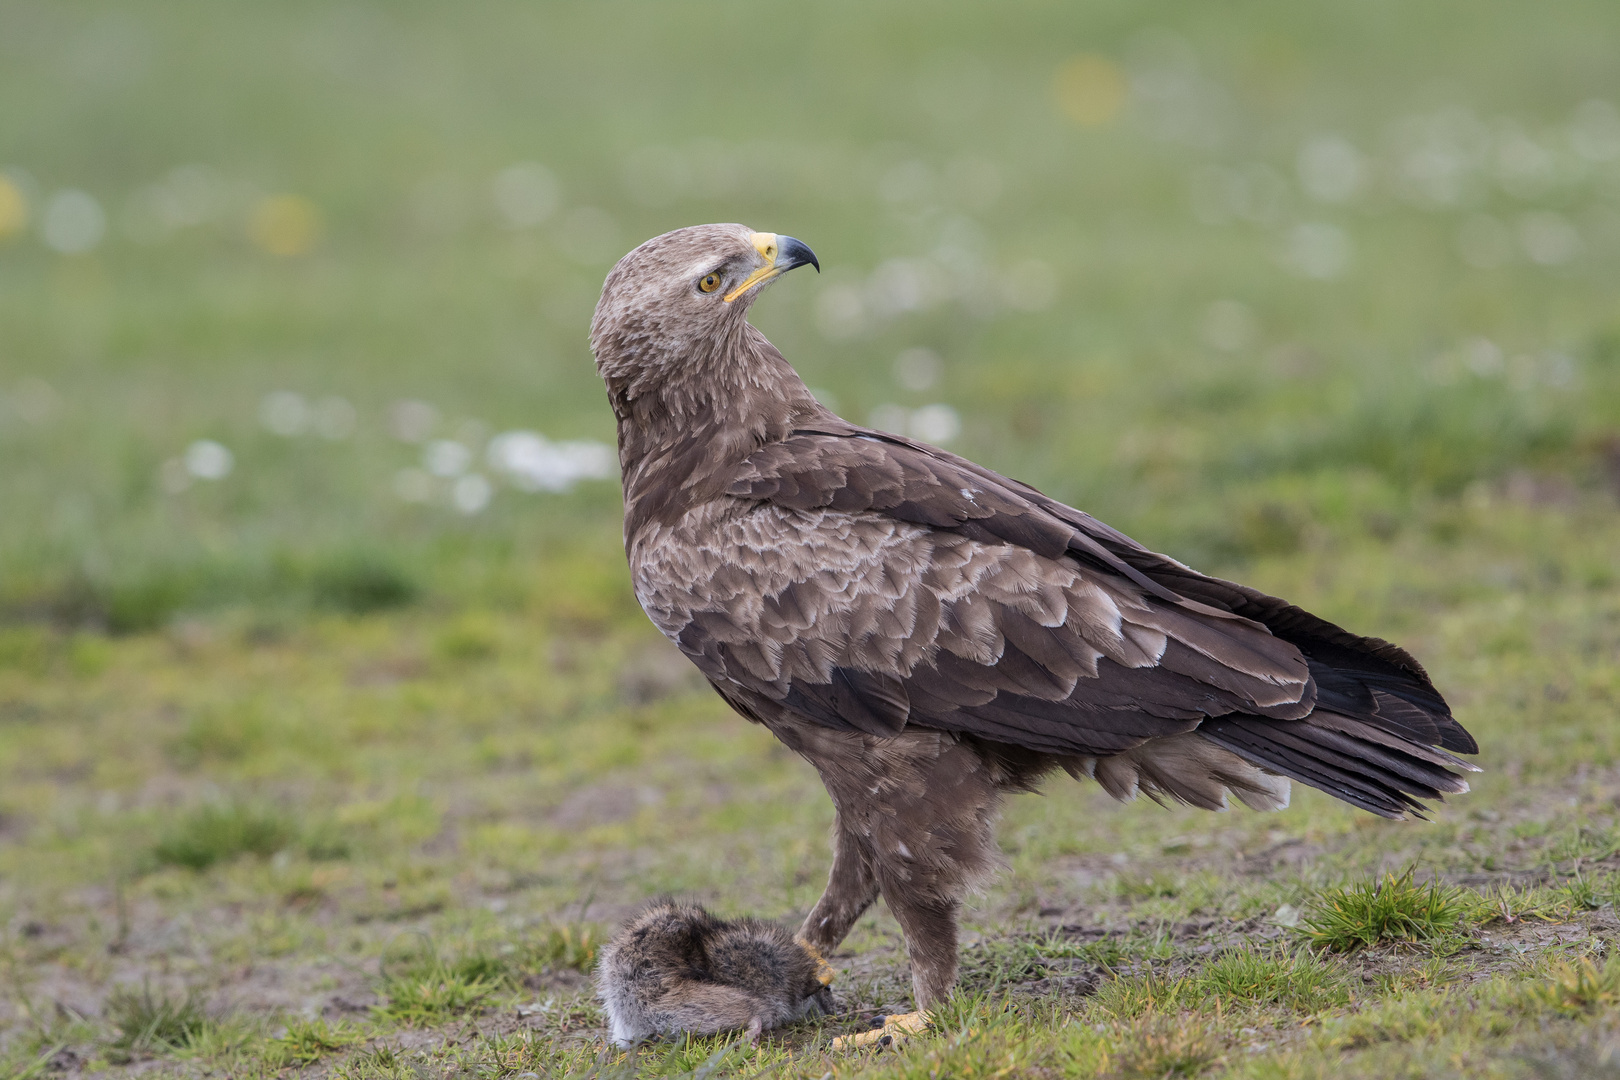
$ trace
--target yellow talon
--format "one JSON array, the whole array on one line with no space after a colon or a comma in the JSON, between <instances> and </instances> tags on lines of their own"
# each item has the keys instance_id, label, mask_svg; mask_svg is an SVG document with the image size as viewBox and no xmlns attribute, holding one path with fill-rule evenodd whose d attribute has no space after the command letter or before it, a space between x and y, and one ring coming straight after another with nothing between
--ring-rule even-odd
<instances>
[{"instance_id":1,"label":"yellow talon","mask_svg":"<svg viewBox=\"0 0 1620 1080\"><path fill-rule=\"evenodd\" d=\"M835 977L836 972L822 954L818 948L802 937L796 937L796 941L810 954L817 964L817 979L822 986L829 986Z\"/></svg>"},{"instance_id":2,"label":"yellow talon","mask_svg":"<svg viewBox=\"0 0 1620 1080\"><path fill-rule=\"evenodd\" d=\"M927 1013L919 1011L903 1014L897 1014L883 1017L881 1025L871 1030L852 1035L836 1037L831 1044L834 1050L850 1050L871 1047L885 1048L897 1044L908 1036L921 1033L928 1027Z\"/></svg>"}]
</instances>

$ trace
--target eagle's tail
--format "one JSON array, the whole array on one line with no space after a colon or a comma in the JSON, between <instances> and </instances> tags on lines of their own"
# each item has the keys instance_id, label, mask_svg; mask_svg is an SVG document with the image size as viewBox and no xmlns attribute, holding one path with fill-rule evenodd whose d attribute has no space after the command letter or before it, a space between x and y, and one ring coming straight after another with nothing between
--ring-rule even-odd
<instances>
[{"instance_id":1,"label":"eagle's tail","mask_svg":"<svg viewBox=\"0 0 1620 1080\"><path fill-rule=\"evenodd\" d=\"M1466 792L1469 784L1450 768L1476 772L1479 768L1433 745L1421 743L1389 726L1319 708L1301 720L1276 720L1247 715L1231 715L1205 720L1195 734L1268 771L1305 783L1355 806L1387 818L1424 817L1427 807L1420 799L1442 800L1444 795Z\"/></svg>"}]
</instances>

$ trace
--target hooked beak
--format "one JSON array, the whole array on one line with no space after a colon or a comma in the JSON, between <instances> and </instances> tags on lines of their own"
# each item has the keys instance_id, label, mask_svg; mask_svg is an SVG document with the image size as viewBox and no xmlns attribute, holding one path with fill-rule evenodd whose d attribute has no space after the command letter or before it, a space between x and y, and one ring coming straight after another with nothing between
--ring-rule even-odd
<instances>
[{"instance_id":1,"label":"hooked beak","mask_svg":"<svg viewBox=\"0 0 1620 1080\"><path fill-rule=\"evenodd\" d=\"M766 261L733 290L723 297L723 301L729 304L755 287L799 266L808 264L815 266L819 274L819 263L811 248L795 238L771 233L753 233L750 238L755 248Z\"/></svg>"}]
</instances>

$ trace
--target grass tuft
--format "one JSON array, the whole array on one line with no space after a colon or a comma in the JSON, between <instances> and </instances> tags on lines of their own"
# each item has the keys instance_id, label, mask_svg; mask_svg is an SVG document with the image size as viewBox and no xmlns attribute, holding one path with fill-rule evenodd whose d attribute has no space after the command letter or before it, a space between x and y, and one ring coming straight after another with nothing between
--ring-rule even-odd
<instances>
[{"instance_id":1,"label":"grass tuft","mask_svg":"<svg viewBox=\"0 0 1620 1080\"><path fill-rule=\"evenodd\" d=\"M1553 965L1546 982L1527 988L1527 996L1530 1001L1566 1016L1574 1016L1620 1008L1620 953L1615 953L1600 966L1587 956L1574 961L1561 961Z\"/></svg>"},{"instance_id":2,"label":"grass tuft","mask_svg":"<svg viewBox=\"0 0 1620 1080\"><path fill-rule=\"evenodd\" d=\"M385 964L378 991L385 1001L374 1010L379 1019L417 1026L431 1025L482 1007L490 995L534 985L546 971L564 968L587 972L593 964L602 936L595 926L556 923L532 939L504 942L497 950L475 949L466 952L442 951L429 940L421 939L405 954ZM290 1029L286 1038L297 1036L307 1042L309 1052L319 1050L319 1041L361 1041L341 1027L337 1029Z\"/></svg>"},{"instance_id":3,"label":"grass tuft","mask_svg":"<svg viewBox=\"0 0 1620 1080\"><path fill-rule=\"evenodd\" d=\"M1202 998L1206 1003L1218 997L1255 1005L1280 1005L1301 1012L1310 1012L1347 1003L1350 997L1343 975L1336 967L1305 950L1268 953L1250 948L1224 953L1205 966L1198 979Z\"/></svg>"},{"instance_id":4,"label":"grass tuft","mask_svg":"<svg viewBox=\"0 0 1620 1080\"><path fill-rule=\"evenodd\" d=\"M1183 1080L1203 1075L1220 1064L1222 1057L1221 1046L1204 1026L1187 1017L1162 1017L1155 1020L1134 1033L1118 1056L1114 1075L1123 1080Z\"/></svg>"},{"instance_id":5,"label":"grass tuft","mask_svg":"<svg viewBox=\"0 0 1620 1080\"><path fill-rule=\"evenodd\" d=\"M285 1033L268 1041L266 1058L280 1068L312 1065L325 1056L365 1040L365 1036L351 1025L341 1021L335 1025L329 1024L323 1017L310 1020L299 1020L289 1023Z\"/></svg>"},{"instance_id":6,"label":"grass tuft","mask_svg":"<svg viewBox=\"0 0 1620 1080\"><path fill-rule=\"evenodd\" d=\"M295 846L303 846L312 857L337 857L347 851L340 838L319 830L306 836L298 821L290 815L274 808L241 803L203 805L192 811L171 827L154 845L152 853L157 863L199 870L245 855L266 857Z\"/></svg>"},{"instance_id":7,"label":"grass tuft","mask_svg":"<svg viewBox=\"0 0 1620 1080\"><path fill-rule=\"evenodd\" d=\"M591 971L602 942L601 928L588 925L554 923L549 925L539 939L528 946L527 950L529 962L541 968L565 968L583 972Z\"/></svg>"},{"instance_id":8,"label":"grass tuft","mask_svg":"<svg viewBox=\"0 0 1620 1080\"><path fill-rule=\"evenodd\" d=\"M1456 929L1467 917L1468 907L1459 892L1436 883L1420 884L1414 881L1415 866L1398 875L1391 873L1376 882L1363 882L1326 891L1315 900L1298 931L1315 946L1339 953L1389 941L1431 941Z\"/></svg>"},{"instance_id":9,"label":"grass tuft","mask_svg":"<svg viewBox=\"0 0 1620 1080\"><path fill-rule=\"evenodd\" d=\"M463 969L458 965L436 962L385 980L383 993L388 1002L377 1010L384 1016L406 1023L423 1023L466 1012L481 1002L499 987L498 981Z\"/></svg>"},{"instance_id":10,"label":"grass tuft","mask_svg":"<svg viewBox=\"0 0 1620 1080\"><path fill-rule=\"evenodd\" d=\"M200 995L192 990L177 999L153 992L149 984L144 983L139 991L129 987L117 989L108 996L105 1014L118 1033L111 1043L112 1056L128 1059L135 1053L165 1052L188 1047L204 1032L211 1022Z\"/></svg>"},{"instance_id":11,"label":"grass tuft","mask_svg":"<svg viewBox=\"0 0 1620 1080\"><path fill-rule=\"evenodd\" d=\"M314 568L310 581L312 596L317 605L353 614L364 614L402 606L412 602L420 594L420 586L395 560L379 552L357 551L331 557Z\"/></svg>"},{"instance_id":12,"label":"grass tuft","mask_svg":"<svg viewBox=\"0 0 1620 1080\"><path fill-rule=\"evenodd\" d=\"M516 989L531 984L548 970L569 969L587 973L592 968L601 942L601 930L595 926L554 923L533 939L504 943L498 951L478 950L447 956L431 945L401 959L396 970L384 972L382 993L388 1002L378 1012L409 1023L466 1012L500 988Z\"/></svg>"},{"instance_id":13,"label":"grass tuft","mask_svg":"<svg viewBox=\"0 0 1620 1080\"><path fill-rule=\"evenodd\" d=\"M537 947L508 946L497 952L479 951L447 956L429 941L399 960L397 967L391 971L385 966L380 990L387 1002L377 1010L381 1015L407 1023L422 1023L468 1011L502 987L516 987L539 966Z\"/></svg>"},{"instance_id":14,"label":"grass tuft","mask_svg":"<svg viewBox=\"0 0 1620 1080\"><path fill-rule=\"evenodd\" d=\"M1195 1008L1199 1002L1197 986L1192 978L1169 978L1152 971L1139 978L1115 978L1103 983L1092 1000L1095 1008L1103 1014L1122 1020L1132 1020L1154 1012L1171 1012Z\"/></svg>"},{"instance_id":15,"label":"grass tuft","mask_svg":"<svg viewBox=\"0 0 1620 1080\"><path fill-rule=\"evenodd\" d=\"M1524 920L1555 922L1567 917L1571 911L1583 905L1575 889L1534 886L1521 889L1502 884L1495 889L1466 894L1463 898L1470 908L1469 919L1480 925L1500 924L1511 925ZM1591 892L1590 886L1582 886L1583 892Z\"/></svg>"}]
</instances>

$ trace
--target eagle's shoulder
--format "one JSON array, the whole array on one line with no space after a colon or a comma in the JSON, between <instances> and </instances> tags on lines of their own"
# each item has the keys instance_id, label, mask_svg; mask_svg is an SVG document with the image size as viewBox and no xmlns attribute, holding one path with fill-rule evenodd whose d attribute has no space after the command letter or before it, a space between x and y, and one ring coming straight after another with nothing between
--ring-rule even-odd
<instances>
[{"instance_id":1,"label":"eagle's shoulder","mask_svg":"<svg viewBox=\"0 0 1620 1080\"><path fill-rule=\"evenodd\" d=\"M1073 543L1075 528L1029 497L1035 490L933 446L839 422L796 431L785 439L765 446L740 463L726 490L727 495L799 509L827 508L851 512L870 511L914 524L954 530L969 538L1012 544L1052 558L1062 556Z\"/></svg>"}]
</instances>

